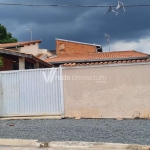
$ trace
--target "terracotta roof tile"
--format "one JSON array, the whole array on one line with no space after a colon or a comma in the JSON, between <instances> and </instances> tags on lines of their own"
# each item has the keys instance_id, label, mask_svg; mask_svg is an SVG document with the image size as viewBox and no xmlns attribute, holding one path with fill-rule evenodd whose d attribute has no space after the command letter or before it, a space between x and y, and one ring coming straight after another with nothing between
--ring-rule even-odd
<instances>
[{"instance_id":1,"label":"terracotta roof tile","mask_svg":"<svg viewBox=\"0 0 150 150\"><path fill-rule=\"evenodd\" d=\"M34 40L36 41L32 41L20 42L12 43L0 44L0 48L6 48L11 47L22 46L30 44L39 43L41 43L41 40Z\"/></svg>"},{"instance_id":2,"label":"terracotta roof tile","mask_svg":"<svg viewBox=\"0 0 150 150\"><path fill-rule=\"evenodd\" d=\"M114 64L129 63L135 63L146 62L150 62L150 59L143 59L143 61L136 60L130 61L113 61L113 64L112 61L98 62L92 63L94 62L90 63L66 63L61 65L62 67L66 67L81 66L85 66L100 65L105 65Z\"/></svg>"},{"instance_id":3,"label":"terracotta roof tile","mask_svg":"<svg viewBox=\"0 0 150 150\"><path fill-rule=\"evenodd\" d=\"M46 54L39 54L35 56L40 59L42 59L40 58Z\"/></svg>"},{"instance_id":4,"label":"terracotta roof tile","mask_svg":"<svg viewBox=\"0 0 150 150\"><path fill-rule=\"evenodd\" d=\"M70 61L68 62L78 61L83 60L81 61L96 60L108 59L127 58L132 58L147 57L150 55L143 53L131 50L132 51L120 51L108 52L104 52L92 54L86 55L74 55L58 56L53 58L49 58L44 61L49 62L66 62Z\"/></svg>"}]
</instances>

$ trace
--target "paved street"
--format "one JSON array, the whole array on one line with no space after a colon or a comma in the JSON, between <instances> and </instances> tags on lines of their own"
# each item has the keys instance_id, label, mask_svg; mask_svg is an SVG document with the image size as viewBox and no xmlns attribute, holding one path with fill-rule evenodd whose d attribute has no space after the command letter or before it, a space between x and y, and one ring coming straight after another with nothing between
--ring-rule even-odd
<instances>
[{"instance_id":1,"label":"paved street","mask_svg":"<svg viewBox=\"0 0 150 150\"><path fill-rule=\"evenodd\" d=\"M150 145L150 120L125 120L119 121L111 119L83 119L79 120L67 119L63 119L61 120L11 120L7 121L1 120L0 123L0 138L7 138L7 139L11 138L20 139L36 139L40 141L40 142L61 141L74 141L97 142L120 143L131 144L135 144Z\"/></svg>"}]
</instances>

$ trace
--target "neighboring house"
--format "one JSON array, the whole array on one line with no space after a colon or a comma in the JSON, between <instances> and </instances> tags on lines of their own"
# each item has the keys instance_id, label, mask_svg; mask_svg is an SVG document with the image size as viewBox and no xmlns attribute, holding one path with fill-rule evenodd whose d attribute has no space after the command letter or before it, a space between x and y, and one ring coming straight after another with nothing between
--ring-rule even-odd
<instances>
[{"instance_id":1,"label":"neighboring house","mask_svg":"<svg viewBox=\"0 0 150 150\"><path fill-rule=\"evenodd\" d=\"M56 39L56 55L55 55L43 60L56 66L62 65L60 66L81 66L96 65L109 64L128 63L144 62L149 61L149 55L144 53L138 52L133 50L127 51L118 51L106 52L102 52L102 46L100 45L84 43L66 40L60 39Z\"/></svg>"},{"instance_id":2,"label":"neighboring house","mask_svg":"<svg viewBox=\"0 0 150 150\"><path fill-rule=\"evenodd\" d=\"M0 71L11 70L17 70L28 69L43 68L47 68L52 67L52 65L43 61L43 59L36 56L43 54L41 55L45 55L47 57L51 56L53 54L49 53L46 49L39 49L39 43L41 43L41 40L36 40L34 41L22 42L12 43L0 44L0 56L2 56L3 64L3 65L4 66L0 67Z\"/></svg>"},{"instance_id":3,"label":"neighboring house","mask_svg":"<svg viewBox=\"0 0 150 150\"><path fill-rule=\"evenodd\" d=\"M31 69L44 68L51 68L52 66L51 64L47 63L31 54L27 54L19 52L15 50L6 49L2 48L0 48L0 56L2 57L3 65L4 66L0 67L0 71L17 70Z\"/></svg>"},{"instance_id":4,"label":"neighboring house","mask_svg":"<svg viewBox=\"0 0 150 150\"><path fill-rule=\"evenodd\" d=\"M0 48L10 49L12 50L16 50L23 53L30 54L34 55L35 56L42 53L42 54L47 52L47 50L45 49L39 49L39 43L41 43L41 40L37 40L33 41L29 41L23 42L12 43L0 44Z\"/></svg>"},{"instance_id":5,"label":"neighboring house","mask_svg":"<svg viewBox=\"0 0 150 150\"><path fill-rule=\"evenodd\" d=\"M48 58L53 56L54 54L47 50L40 50L38 55L35 56L38 58L44 60Z\"/></svg>"},{"instance_id":6,"label":"neighboring house","mask_svg":"<svg viewBox=\"0 0 150 150\"><path fill-rule=\"evenodd\" d=\"M56 54L56 50L49 50L49 51L52 55L53 56L57 55Z\"/></svg>"},{"instance_id":7,"label":"neighboring house","mask_svg":"<svg viewBox=\"0 0 150 150\"><path fill-rule=\"evenodd\" d=\"M16 50L23 53L35 55L39 54L39 43L41 43L41 40L37 40L33 41L23 42L12 43L0 44L0 48L11 49L12 50Z\"/></svg>"}]
</instances>

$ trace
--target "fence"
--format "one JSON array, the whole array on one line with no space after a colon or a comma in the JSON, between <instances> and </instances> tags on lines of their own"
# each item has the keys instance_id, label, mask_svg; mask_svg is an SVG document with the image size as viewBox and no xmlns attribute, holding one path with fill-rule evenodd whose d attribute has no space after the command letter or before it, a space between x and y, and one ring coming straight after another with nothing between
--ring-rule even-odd
<instances>
[{"instance_id":1,"label":"fence","mask_svg":"<svg viewBox=\"0 0 150 150\"><path fill-rule=\"evenodd\" d=\"M50 115L60 115L64 117L71 118L140 118L150 118L150 63L141 63L137 64L129 64L98 66L84 67L64 67L62 72L61 67L57 68L30 70L0 72L0 116L4 117L9 116L27 116ZM65 115L64 112L64 102L65 104Z\"/></svg>"},{"instance_id":2,"label":"fence","mask_svg":"<svg viewBox=\"0 0 150 150\"><path fill-rule=\"evenodd\" d=\"M110 65L88 66L69 67L63 68L63 76L69 77L69 80L64 80L63 85L64 90L65 112L65 117L72 118L74 117L79 118L150 118L150 63L137 63L135 64L126 64L116 65L112 64Z\"/></svg>"},{"instance_id":3,"label":"fence","mask_svg":"<svg viewBox=\"0 0 150 150\"><path fill-rule=\"evenodd\" d=\"M1 107L0 112L0 116L4 117L7 116L29 116L48 115L62 115L63 117L64 111L63 97L62 86L62 81L60 77L62 72L61 68L51 68L47 69L27 70L0 72L0 107Z\"/></svg>"}]
</instances>

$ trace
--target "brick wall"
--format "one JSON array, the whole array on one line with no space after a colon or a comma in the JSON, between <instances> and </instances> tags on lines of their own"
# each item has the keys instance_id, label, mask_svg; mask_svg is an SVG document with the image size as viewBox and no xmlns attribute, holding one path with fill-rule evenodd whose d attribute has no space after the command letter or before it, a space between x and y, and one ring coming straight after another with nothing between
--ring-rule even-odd
<instances>
[{"instance_id":1,"label":"brick wall","mask_svg":"<svg viewBox=\"0 0 150 150\"><path fill-rule=\"evenodd\" d=\"M84 55L89 54L96 53L96 48L95 46L83 44L71 42L59 40L56 40L56 49L57 55L72 55L77 54Z\"/></svg>"},{"instance_id":2,"label":"brick wall","mask_svg":"<svg viewBox=\"0 0 150 150\"><path fill-rule=\"evenodd\" d=\"M13 61L11 59L4 57L2 57L3 65L4 66L0 67L0 71L2 71L13 70Z\"/></svg>"}]
</instances>

